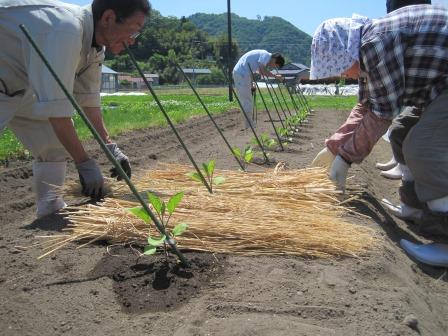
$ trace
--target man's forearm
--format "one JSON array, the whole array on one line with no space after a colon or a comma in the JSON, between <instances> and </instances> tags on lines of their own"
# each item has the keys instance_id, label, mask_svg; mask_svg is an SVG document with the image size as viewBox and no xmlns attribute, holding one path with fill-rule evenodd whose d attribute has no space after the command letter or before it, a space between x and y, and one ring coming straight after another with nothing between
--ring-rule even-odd
<instances>
[{"instance_id":1,"label":"man's forearm","mask_svg":"<svg viewBox=\"0 0 448 336\"><path fill-rule=\"evenodd\" d=\"M380 118L370 111L361 119L361 120L358 126L353 131L351 136L339 149L339 154L347 161L356 163L360 163L363 159L369 155L373 147L381 137L387 130L391 123L390 120Z\"/></svg>"},{"instance_id":2,"label":"man's forearm","mask_svg":"<svg viewBox=\"0 0 448 336\"><path fill-rule=\"evenodd\" d=\"M263 76L269 77L273 77L277 79L277 80L281 80L282 78L283 77L279 74L274 74L270 71L265 68L261 67L260 66L259 71Z\"/></svg>"},{"instance_id":3,"label":"man's forearm","mask_svg":"<svg viewBox=\"0 0 448 336\"><path fill-rule=\"evenodd\" d=\"M56 135L61 143L73 159L76 164L86 161L89 158L83 147L78 137L71 118L66 117L64 118L48 118L51 124Z\"/></svg>"},{"instance_id":4,"label":"man's forearm","mask_svg":"<svg viewBox=\"0 0 448 336\"><path fill-rule=\"evenodd\" d=\"M95 128L105 143L111 143L111 139L110 138L107 130L104 123L101 111L101 109L97 107L84 107L83 109L86 114L88 118Z\"/></svg>"}]
</instances>

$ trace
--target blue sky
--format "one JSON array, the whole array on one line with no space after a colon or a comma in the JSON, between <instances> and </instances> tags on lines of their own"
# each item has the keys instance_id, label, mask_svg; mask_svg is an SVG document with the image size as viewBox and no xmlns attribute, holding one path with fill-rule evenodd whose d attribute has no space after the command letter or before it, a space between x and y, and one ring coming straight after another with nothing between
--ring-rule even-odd
<instances>
[{"instance_id":1,"label":"blue sky","mask_svg":"<svg viewBox=\"0 0 448 336\"><path fill-rule=\"evenodd\" d=\"M232 12L240 16L246 17L250 19L256 19L258 14L262 17L267 16L278 16L283 18L290 22L303 31L312 35L316 27L325 19L336 17L347 17L354 13L361 14L373 18L377 18L386 14L386 0L281 0L277 1L269 0L231 0ZM165 16L174 16L176 17L187 16L198 12L219 14L227 11L227 0L150 0L153 7ZM92 2L88 0L63 0L66 2L83 5ZM432 0L432 4L440 4L448 7L448 0Z\"/></svg>"}]
</instances>

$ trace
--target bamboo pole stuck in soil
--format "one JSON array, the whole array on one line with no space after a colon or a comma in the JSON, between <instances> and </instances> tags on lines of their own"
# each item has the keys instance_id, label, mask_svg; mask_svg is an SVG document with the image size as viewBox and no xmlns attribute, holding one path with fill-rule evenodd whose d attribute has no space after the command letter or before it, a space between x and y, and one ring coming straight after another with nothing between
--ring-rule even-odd
<instances>
[{"instance_id":1,"label":"bamboo pole stuck in soil","mask_svg":"<svg viewBox=\"0 0 448 336\"><path fill-rule=\"evenodd\" d=\"M285 128L283 121L280 116L279 108L277 107L277 103L280 108L281 109L285 119L284 118L285 122L287 120L287 116L277 96L277 102L276 104L275 100L270 88L269 87L269 82L268 77L261 74L261 78L265 81L266 87L273 103L279 117L281 121L283 129L284 128Z\"/></svg>"},{"instance_id":2,"label":"bamboo pole stuck in soil","mask_svg":"<svg viewBox=\"0 0 448 336\"><path fill-rule=\"evenodd\" d=\"M298 89L296 91L297 96L298 94L299 99L301 99L302 100L305 107L308 113L308 114L312 112L313 111L310 106L304 94L303 93L302 88L301 90L300 85L298 85Z\"/></svg>"},{"instance_id":3,"label":"bamboo pole stuck in soil","mask_svg":"<svg viewBox=\"0 0 448 336\"><path fill-rule=\"evenodd\" d=\"M282 84L285 86L286 90L288 93L291 99L293 106L295 110L295 115L299 114L301 112L299 112L300 110L297 104L296 103L294 98L287 85L286 84Z\"/></svg>"},{"instance_id":4,"label":"bamboo pole stuck in soil","mask_svg":"<svg viewBox=\"0 0 448 336\"><path fill-rule=\"evenodd\" d=\"M264 76L265 81L267 86L271 85L270 86L272 91L280 107L285 118L285 120L289 118L288 117L286 113L286 109L284 108L282 103L278 95L277 94L276 90L275 90L273 85L269 80L268 76Z\"/></svg>"},{"instance_id":5,"label":"bamboo pole stuck in soil","mask_svg":"<svg viewBox=\"0 0 448 336\"><path fill-rule=\"evenodd\" d=\"M278 89L285 105L288 111L290 117L294 116L293 115L288 105L285 97L282 91L281 86L281 82L278 78L276 81L277 83Z\"/></svg>"},{"instance_id":6,"label":"bamboo pole stuck in soil","mask_svg":"<svg viewBox=\"0 0 448 336\"><path fill-rule=\"evenodd\" d=\"M265 149L262 144L250 120L243 107L238 95L237 94L234 89L233 85L231 85L232 91L237 100L238 103L241 109L242 113L244 117L248 123L251 130L254 135L254 136L259 147L260 148L265 159L265 162L268 163L270 162ZM226 81L231 84L231 79L228 78L223 68L222 70L223 74Z\"/></svg>"},{"instance_id":7,"label":"bamboo pole stuck in soil","mask_svg":"<svg viewBox=\"0 0 448 336\"><path fill-rule=\"evenodd\" d=\"M99 134L89 120L82 109L71 94L68 91L34 40L25 25L21 24L19 26L29 42L51 74L74 108L78 113L89 129L105 154L109 161L113 164L117 171L141 205L148 214L158 230L161 234L169 237L166 232L164 227L155 216L148 206L141 197L137 190L130 180L126 173L107 147ZM182 253L177 249L175 239L168 239L168 244L184 266L189 268L189 263L184 257Z\"/></svg>"},{"instance_id":8,"label":"bamboo pole stuck in soil","mask_svg":"<svg viewBox=\"0 0 448 336\"><path fill-rule=\"evenodd\" d=\"M277 105L274 100L267 83L266 82L266 87L273 103L275 109L280 122L283 128L285 128L284 121L280 115ZM254 81L259 91L260 96L263 97L263 96L260 89L258 84L257 81ZM262 98L264 105L267 111L268 111L267 105L264 99L265 98ZM254 76L253 74L252 72L252 76Z\"/></svg>"},{"instance_id":9,"label":"bamboo pole stuck in soil","mask_svg":"<svg viewBox=\"0 0 448 336\"><path fill-rule=\"evenodd\" d=\"M192 84L190 80L186 75L181 67L176 63L176 66L183 76L193 91L195 95L207 114L224 141L226 145L237 162L242 170L245 171L245 167L244 166L241 162L240 160L234 152L231 146L218 125L217 124L212 115L208 109L200 96Z\"/></svg>"},{"instance_id":10,"label":"bamboo pole stuck in soil","mask_svg":"<svg viewBox=\"0 0 448 336\"><path fill-rule=\"evenodd\" d=\"M254 121L255 119L255 123L258 123L258 114L257 103L257 99L256 90L254 90L253 92L252 90L253 104L253 110L252 117Z\"/></svg>"},{"instance_id":11,"label":"bamboo pole stuck in soil","mask_svg":"<svg viewBox=\"0 0 448 336\"><path fill-rule=\"evenodd\" d=\"M179 190L184 190L185 195L172 217L171 223L183 222L188 224L188 230L177 240L180 249L244 255L295 255L313 257L361 256L376 244L376 238L371 229L346 222L342 217L349 210L339 204L334 184L329 180L324 169L316 168L296 170L269 169L255 173L221 170L216 173L226 178L226 182L216 188L216 192L212 195L200 188L186 176L191 167L178 165L166 164L157 169L152 169L136 177L136 183L141 190L156 190L160 197L165 198ZM70 223L67 232L58 236L46 237L44 242L45 252L44 256L52 253L73 241L84 242L80 247L97 240L105 240L112 244L144 244L148 236L148 225L127 210L137 205L135 201L129 199L119 190L114 192L114 198L108 198L100 205L92 205L70 208L65 211Z\"/></svg>"},{"instance_id":12,"label":"bamboo pole stuck in soil","mask_svg":"<svg viewBox=\"0 0 448 336\"><path fill-rule=\"evenodd\" d=\"M126 43L123 44L131 59L132 63L133 63L144 82L158 106L168 123L176 137L186 153L190 161L194 167L200 178L202 182L209 192L212 193L212 187L208 183L191 154L187 147L180 136L171 120L171 119L165 110L158 97L152 87L143 73L135 58L133 54Z\"/></svg>"},{"instance_id":13,"label":"bamboo pole stuck in soil","mask_svg":"<svg viewBox=\"0 0 448 336\"><path fill-rule=\"evenodd\" d=\"M272 125L280 147L281 151L284 151L284 148L281 139L275 126L274 122L270 113L268 109L267 110L267 105L264 103L266 109L267 114ZM256 81L254 77L254 74L251 67L249 63L248 62L248 66L251 73L251 77L257 88L263 101L264 102L264 98L263 98L257 82ZM283 127L283 122L280 116L279 114L279 116L280 120Z\"/></svg>"}]
</instances>

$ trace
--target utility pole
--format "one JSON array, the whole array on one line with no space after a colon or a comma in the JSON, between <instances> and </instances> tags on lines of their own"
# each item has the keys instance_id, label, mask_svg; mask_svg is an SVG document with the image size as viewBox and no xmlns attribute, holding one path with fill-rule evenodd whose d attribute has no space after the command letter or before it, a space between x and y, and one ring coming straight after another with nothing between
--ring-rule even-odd
<instances>
[{"instance_id":1,"label":"utility pole","mask_svg":"<svg viewBox=\"0 0 448 336\"><path fill-rule=\"evenodd\" d=\"M228 65L227 63L228 68L229 88L229 101L233 101L232 86L232 69L233 67L231 59L232 53L232 42L231 21L231 0L227 0L227 6L228 36Z\"/></svg>"}]
</instances>

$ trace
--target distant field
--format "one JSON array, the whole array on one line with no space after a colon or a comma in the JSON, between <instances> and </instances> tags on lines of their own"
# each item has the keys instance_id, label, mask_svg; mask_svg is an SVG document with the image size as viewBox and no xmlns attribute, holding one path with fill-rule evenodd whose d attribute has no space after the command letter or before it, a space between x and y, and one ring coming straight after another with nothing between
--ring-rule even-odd
<instances>
[{"instance_id":1,"label":"distant field","mask_svg":"<svg viewBox=\"0 0 448 336\"><path fill-rule=\"evenodd\" d=\"M152 126L163 126L168 124L151 96L106 96L102 98L103 116L109 132L113 136L131 130L145 128ZM174 123L182 122L194 116L206 115L204 110L190 89L186 88L175 88L173 89L157 89L156 92L162 104ZM228 102L228 88L200 88L198 91L206 105L212 114L217 114L225 112L233 108L238 108L237 102ZM309 104L315 109L339 109L344 110L351 109L356 102L356 96L307 96ZM0 136L0 160L4 161L5 159L25 157L29 155L10 130L6 129ZM85 140L91 137L90 133L78 115L75 115L74 120L77 131L81 139ZM267 90L263 90L265 100L270 110L275 111L274 107ZM287 92L283 91L287 103L292 111L292 103ZM257 102L258 109L264 109L262 101L258 97ZM277 89L277 93L283 104L283 99Z\"/></svg>"}]
</instances>

